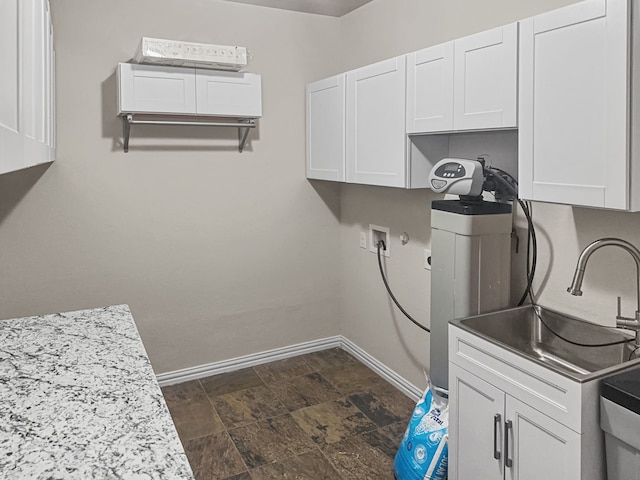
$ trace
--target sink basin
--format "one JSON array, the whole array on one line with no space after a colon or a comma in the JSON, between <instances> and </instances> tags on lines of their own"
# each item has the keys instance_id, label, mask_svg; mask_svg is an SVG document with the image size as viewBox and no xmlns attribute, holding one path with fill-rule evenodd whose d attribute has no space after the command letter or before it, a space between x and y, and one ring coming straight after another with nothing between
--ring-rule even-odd
<instances>
[{"instance_id":1,"label":"sink basin","mask_svg":"<svg viewBox=\"0 0 640 480\"><path fill-rule=\"evenodd\" d=\"M539 306L528 305L521 307L450 321L451 323L561 374L579 382L583 382L607 375L640 363L640 359L629 360L635 347L634 342L604 347L587 347L574 345L563 340L555 335L542 323L541 319L552 329L563 337L575 342L587 344L607 343L632 338L618 330L614 330Z\"/></svg>"}]
</instances>

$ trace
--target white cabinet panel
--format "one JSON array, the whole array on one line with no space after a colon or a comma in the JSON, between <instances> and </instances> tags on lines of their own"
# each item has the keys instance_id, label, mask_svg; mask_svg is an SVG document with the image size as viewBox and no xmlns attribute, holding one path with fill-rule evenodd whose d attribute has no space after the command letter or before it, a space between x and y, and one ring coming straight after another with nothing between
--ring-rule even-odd
<instances>
[{"instance_id":1,"label":"white cabinet panel","mask_svg":"<svg viewBox=\"0 0 640 480\"><path fill-rule=\"evenodd\" d=\"M345 181L345 73L309 84L306 89L306 128L307 178L324 180Z\"/></svg>"},{"instance_id":2,"label":"white cabinet panel","mask_svg":"<svg viewBox=\"0 0 640 480\"><path fill-rule=\"evenodd\" d=\"M195 74L196 100L196 112L203 115L228 116L253 118L262 117L261 90L261 76L250 73L216 71L212 70L196 69Z\"/></svg>"},{"instance_id":3,"label":"white cabinet panel","mask_svg":"<svg viewBox=\"0 0 640 480\"><path fill-rule=\"evenodd\" d=\"M347 73L347 125L346 134L347 156L347 182L386 186L403 187L407 185L405 150L406 146L405 129L405 99L406 59L402 56L361 68Z\"/></svg>"},{"instance_id":4,"label":"white cabinet panel","mask_svg":"<svg viewBox=\"0 0 640 480\"><path fill-rule=\"evenodd\" d=\"M497 28L459 39L455 41L454 120L454 130L500 128L512 128L517 126L517 57L518 27L516 23Z\"/></svg>"},{"instance_id":5,"label":"white cabinet panel","mask_svg":"<svg viewBox=\"0 0 640 480\"><path fill-rule=\"evenodd\" d=\"M407 133L419 133L507 128L515 128L517 124L518 26L514 23L419 51L407 55Z\"/></svg>"},{"instance_id":6,"label":"white cabinet panel","mask_svg":"<svg viewBox=\"0 0 640 480\"><path fill-rule=\"evenodd\" d=\"M629 209L628 128L629 77L628 70L629 37L627 0L590 0L547 13L521 22L520 43L519 187L521 197L526 199L587 206L620 209Z\"/></svg>"},{"instance_id":7,"label":"white cabinet panel","mask_svg":"<svg viewBox=\"0 0 640 480\"><path fill-rule=\"evenodd\" d=\"M6 0L0 6L0 61L2 65L0 72L0 173L8 172L53 160L54 129L53 48L50 11L48 0Z\"/></svg>"},{"instance_id":8,"label":"white cabinet panel","mask_svg":"<svg viewBox=\"0 0 640 480\"><path fill-rule=\"evenodd\" d=\"M450 408L449 429L449 478L460 480L499 480L503 478L504 445L505 393L456 365L452 364L450 368Z\"/></svg>"},{"instance_id":9,"label":"white cabinet panel","mask_svg":"<svg viewBox=\"0 0 640 480\"><path fill-rule=\"evenodd\" d=\"M407 133L449 131L453 129L454 42L449 42L416 52L407 55Z\"/></svg>"},{"instance_id":10,"label":"white cabinet panel","mask_svg":"<svg viewBox=\"0 0 640 480\"><path fill-rule=\"evenodd\" d=\"M19 116L20 75L19 68L19 34L20 30L19 21L19 0L5 0L0 3L0 62L2 66L0 70L0 173L15 170L22 168L22 137L20 133Z\"/></svg>"},{"instance_id":11,"label":"white cabinet panel","mask_svg":"<svg viewBox=\"0 0 640 480\"><path fill-rule=\"evenodd\" d=\"M169 113L178 114L188 112L193 114L196 110L195 69L121 63L118 68L119 88L119 113L136 112L161 113Z\"/></svg>"},{"instance_id":12,"label":"white cabinet panel","mask_svg":"<svg viewBox=\"0 0 640 480\"><path fill-rule=\"evenodd\" d=\"M508 432L509 436L507 440L509 451L505 452L513 462L512 466L505 468L505 479L510 480L538 480L543 478L547 480L580 480L587 477L582 475L580 453L580 435L536 410L512 397L507 395L506 404L506 416L512 423Z\"/></svg>"}]
</instances>

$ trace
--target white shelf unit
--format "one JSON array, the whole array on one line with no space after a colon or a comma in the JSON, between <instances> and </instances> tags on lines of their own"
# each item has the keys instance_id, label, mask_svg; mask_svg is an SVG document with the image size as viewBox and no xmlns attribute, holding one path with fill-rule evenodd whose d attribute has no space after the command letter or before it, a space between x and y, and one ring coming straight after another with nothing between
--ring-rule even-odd
<instances>
[{"instance_id":1,"label":"white shelf unit","mask_svg":"<svg viewBox=\"0 0 640 480\"><path fill-rule=\"evenodd\" d=\"M250 129L255 127L255 119L262 117L261 86L261 76L256 74L207 70L194 68L120 63L117 70L118 86L118 115L123 118L124 140L124 152L128 151L131 124L171 125L192 125L239 128L239 151L242 152Z\"/></svg>"}]
</instances>

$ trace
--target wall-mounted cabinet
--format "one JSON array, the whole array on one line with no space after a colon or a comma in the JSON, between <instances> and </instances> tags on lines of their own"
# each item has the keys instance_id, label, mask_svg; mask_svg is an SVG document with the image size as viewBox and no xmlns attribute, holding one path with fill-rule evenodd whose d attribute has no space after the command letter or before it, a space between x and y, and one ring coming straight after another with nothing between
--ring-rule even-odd
<instances>
[{"instance_id":1,"label":"wall-mounted cabinet","mask_svg":"<svg viewBox=\"0 0 640 480\"><path fill-rule=\"evenodd\" d=\"M345 182L345 171L345 80L346 74L342 74L310 84L306 86L306 144L307 178L323 180L329 180Z\"/></svg>"},{"instance_id":2,"label":"wall-mounted cabinet","mask_svg":"<svg viewBox=\"0 0 640 480\"><path fill-rule=\"evenodd\" d=\"M5 173L52 161L55 157L55 56L53 46L53 32L49 2L45 0L8 0L0 3L0 61L3 65L0 69L0 173Z\"/></svg>"},{"instance_id":3,"label":"wall-mounted cabinet","mask_svg":"<svg viewBox=\"0 0 640 480\"><path fill-rule=\"evenodd\" d=\"M406 134L425 133L462 132L516 128L517 116L517 24L512 24L374 64L307 85L306 91L307 121L307 178L406 188L429 188L428 175L432 165L446 156L449 149L449 137L431 138L423 142ZM490 153L479 147L473 156Z\"/></svg>"},{"instance_id":4,"label":"wall-mounted cabinet","mask_svg":"<svg viewBox=\"0 0 640 480\"><path fill-rule=\"evenodd\" d=\"M407 55L407 134L423 133L515 128L517 124L518 25L514 23L418 51Z\"/></svg>"},{"instance_id":5,"label":"wall-mounted cabinet","mask_svg":"<svg viewBox=\"0 0 640 480\"><path fill-rule=\"evenodd\" d=\"M405 98L406 58L402 56L360 68L347 73L346 80L347 89L346 102L346 174L347 182L382 186L403 187L407 186L405 119Z\"/></svg>"},{"instance_id":6,"label":"wall-mounted cabinet","mask_svg":"<svg viewBox=\"0 0 640 480\"><path fill-rule=\"evenodd\" d=\"M634 211L640 210L640 157L637 144L632 138L638 138L640 117L637 102L631 100L640 90L640 63L631 57L632 45L638 46L639 38L634 26L639 25L640 14L628 0L590 0L549 12L521 22L520 39L519 187L521 197L530 200Z\"/></svg>"},{"instance_id":7,"label":"wall-mounted cabinet","mask_svg":"<svg viewBox=\"0 0 640 480\"><path fill-rule=\"evenodd\" d=\"M361 68L310 84L306 88L307 124L307 178L403 188L427 188L428 170L424 155L411 157L406 155L408 141L405 130L405 76L406 68L405 57L401 56Z\"/></svg>"},{"instance_id":8,"label":"wall-mounted cabinet","mask_svg":"<svg viewBox=\"0 0 640 480\"><path fill-rule=\"evenodd\" d=\"M253 120L262 116L261 87L261 76L253 73L231 72L190 68L120 63L117 70L118 86L118 115L123 116L125 152L127 151L130 125L135 123L158 124L220 126L232 126L240 129L240 150L241 152L249 129L255 126ZM185 120L134 120L133 115L185 117ZM198 121L193 118L209 117L239 119L229 122L214 122L207 119Z\"/></svg>"}]
</instances>

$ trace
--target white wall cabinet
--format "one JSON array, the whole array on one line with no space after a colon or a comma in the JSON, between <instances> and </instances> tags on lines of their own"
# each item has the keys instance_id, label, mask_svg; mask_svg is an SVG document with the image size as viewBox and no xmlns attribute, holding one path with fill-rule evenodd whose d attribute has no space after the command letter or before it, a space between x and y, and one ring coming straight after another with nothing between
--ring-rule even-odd
<instances>
[{"instance_id":1,"label":"white wall cabinet","mask_svg":"<svg viewBox=\"0 0 640 480\"><path fill-rule=\"evenodd\" d=\"M262 116L261 87L261 76L253 73L217 71L193 68L119 63L117 70L118 98L118 115L123 118L124 152L128 152L131 124L197 125L215 127L238 127L239 152L243 152L249 130L255 127L255 119ZM153 118L134 119L134 115L153 116ZM209 119L199 117L216 117L216 121ZM157 119L158 116L169 116L169 118ZM175 119L171 116L185 117Z\"/></svg>"},{"instance_id":2,"label":"white wall cabinet","mask_svg":"<svg viewBox=\"0 0 640 480\"><path fill-rule=\"evenodd\" d=\"M453 130L454 64L454 41L407 54L407 133L447 131Z\"/></svg>"},{"instance_id":3,"label":"white wall cabinet","mask_svg":"<svg viewBox=\"0 0 640 480\"><path fill-rule=\"evenodd\" d=\"M500 479L513 480L605 480L605 470L603 436L598 424L599 379L580 383L558 374L459 328L449 325L449 385L450 389L449 436L449 480L496 480Z\"/></svg>"},{"instance_id":4,"label":"white wall cabinet","mask_svg":"<svg viewBox=\"0 0 640 480\"><path fill-rule=\"evenodd\" d=\"M0 3L0 61L2 65L0 72L0 174L55 160L55 85L54 81L55 63L53 44L53 33L49 3L47 0L7 0Z\"/></svg>"},{"instance_id":5,"label":"white wall cabinet","mask_svg":"<svg viewBox=\"0 0 640 480\"><path fill-rule=\"evenodd\" d=\"M514 23L452 41L416 52L407 55L407 133L427 133L432 132L515 128L517 124L518 25Z\"/></svg>"},{"instance_id":6,"label":"white wall cabinet","mask_svg":"<svg viewBox=\"0 0 640 480\"><path fill-rule=\"evenodd\" d=\"M306 146L307 178L345 182L345 80L346 74L341 74L336 76L309 84L306 88Z\"/></svg>"},{"instance_id":7,"label":"white wall cabinet","mask_svg":"<svg viewBox=\"0 0 640 480\"><path fill-rule=\"evenodd\" d=\"M180 67L119 63L118 68L118 114L133 113L190 115L207 115L225 117L257 118L262 116L261 91L261 76L253 73L229 72Z\"/></svg>"},{"instance_id":8,"label":"white wall cabinet","mask_svg":"<svg viewBox=\"0 0 640 480\"><path fill-rule=\"evenodd\" d=\"M405 114L406 70L406 56L401 56L348 72L346 78L346 182L395 187L405 187L407 184Z\"/></svg>"},{"instance_id":9,"label":"white wall cabinet","mask_svg":"<svg viewBox=\"0 0 640 480\"><path fill-rule=\"evenodd\" d=\"M638 75L631 75L638 67L638 62L631 63L630 50L632 44L638 45L637 35L629 30L630 26L638 24L638 8L634 9L635 17L631 23L631 3L627 0L588 0L521 21L520 36L519 186L522 199L634 211L640 210L640 177L633 167L638 165L637 147L631 140L640 130L630 129L632 119L638 118L638 108L631 103L631 91L638 92Z\"/></svg>"}]
</instances>

